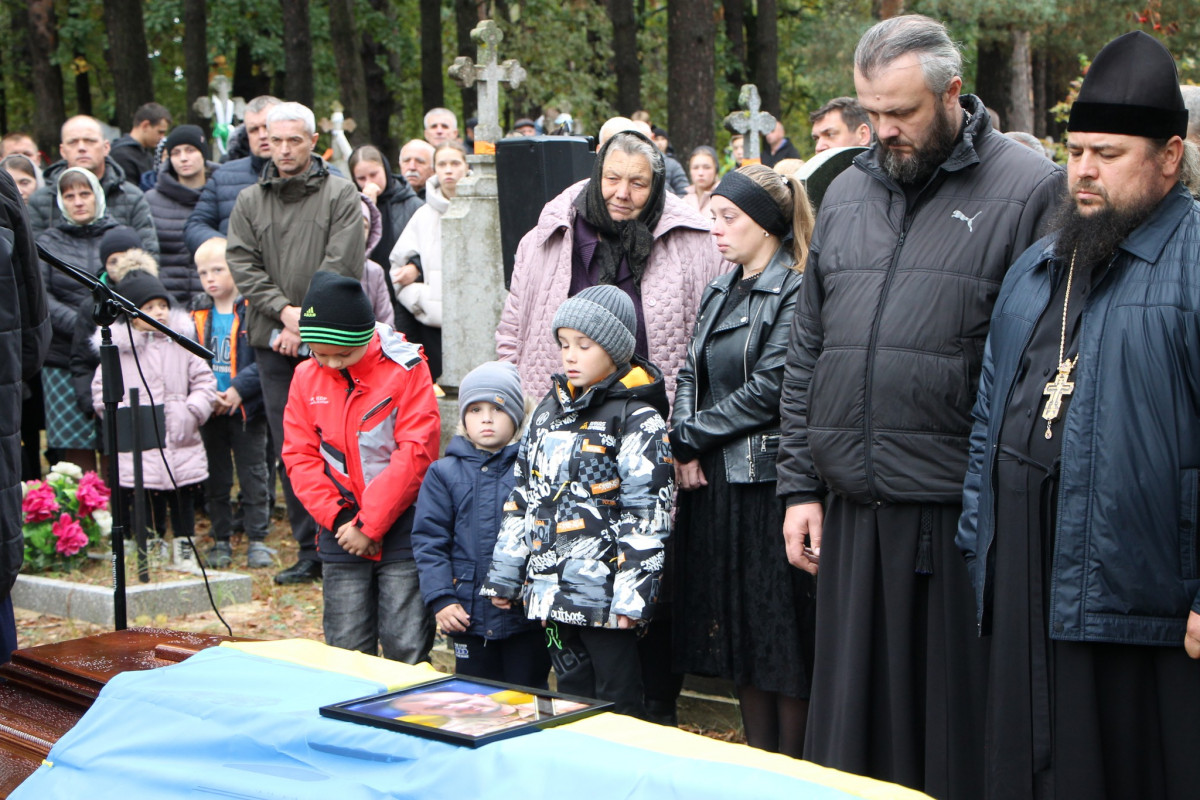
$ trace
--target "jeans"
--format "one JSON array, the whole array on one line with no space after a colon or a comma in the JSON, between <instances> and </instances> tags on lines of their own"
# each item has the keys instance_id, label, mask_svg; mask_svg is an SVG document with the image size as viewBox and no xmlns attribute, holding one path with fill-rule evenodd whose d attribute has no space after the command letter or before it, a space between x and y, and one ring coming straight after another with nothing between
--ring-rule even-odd
<instances>
[{"instance_id":1,"label":"jeans","mask_svg":"<svg viewBox=\"0 0 1200 800\"><path fill-rule=\"evenodd\" d=\"M324 603L323 621L326 644L377 656L380 644L385 658L412 664L428 661L434 638L434 622L422 600L415 560L380 562L359 560L352 562L328 561L323 562L323 580Z\"/></svg>"},{"instance_id":2,"label":"jeans","mask_svg":"<svg viewBox=\"0 0 1200 800\"><path fill-rule=\"evenodd\" d=\"M251 541L264 541L267 535L270 515L267 484L268 469L266 456L267 420L261 417L246 422L239 411L231 415L212 416L201 428L209 469L207 488L207 504L214 540L227 542L232 534L233 518L230 496L235 466L241 490L242 514L247 535Z\"/></svg>"},{"instance_id":3,"label":"jeans","mask_svg":"<svg viewBox=\"0 0 1200 800\"><path fill-rule=\"evenodd\" d=\"M273 445L272 460L279 461L284 438L283 417L294 369L304 360L281 355L270 348L255 348L255 357L258 364L265 408ZM293 536L300 546L299 560L317 560L316 539L316 525L311 516L294 494L286 472L282 472L280 476Z\"/></svg>"}]
</instances>

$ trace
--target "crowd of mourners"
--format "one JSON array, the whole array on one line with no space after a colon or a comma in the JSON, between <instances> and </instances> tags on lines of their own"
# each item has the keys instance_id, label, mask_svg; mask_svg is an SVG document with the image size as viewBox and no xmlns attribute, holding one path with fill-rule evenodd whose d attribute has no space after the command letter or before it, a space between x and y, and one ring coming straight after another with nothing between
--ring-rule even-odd
<instances>
[{"instance_id":1,"label":"crowd of mourners","mask_svg":"<svg viewBox=\"0 0 1200 800\"><path fill-rule=\"evenodd\" d=\"M37 244L109 285L148 317L211 348L212 362L187 353L140 316L111 325L125 385L164 410L163 442L141 460L152 537L190 537L200 503L212 522L208 567L278 565L266 539L278 485L300 557L274 576L278 584L322 580L327 643L413 663L428 660L438 630L452 641L457 673L543 688L611 701L618 712L673 726L684 675L719 676L735 685L748 745L952 797L1189 797L1200 781L1200 617L1197 281L1176 269L1200 259L1196 148L1173 60L1151 37L1127 33L1096 57L1070 114L1065 172L1030 133L1000 133L995 113L963 89L961 54L939 22L913 14L880 22L862 37L852 65L857 96L834 98L810 116L815 155L808 165L778 123L753 161L740 135L721 153L706 144L677 160L666 132L641 111L599 127L592 174L551 199L519 246L491 360L460 379L457 432L441 450L443 217L470 172L473 122L436 107L393 164L373 145L355 148L343 174L320 155L312 110L271 96L252 98L219 163L207 133L149 102L114 142L94 117L69 118L52 164L28 134L10 131L0 142L0 164L19 190ZM92 293L43 262L52 342L37 379L25 382L22 477L38 477L42 455L97 469L104 393ZM539 119L518 119L508 136L580 133L570 116L548 108ZM805 186L828 151L848 153L839 175ZM133 455L119 454L120 502L132 503Z\"/></svg>"}]
</instances>

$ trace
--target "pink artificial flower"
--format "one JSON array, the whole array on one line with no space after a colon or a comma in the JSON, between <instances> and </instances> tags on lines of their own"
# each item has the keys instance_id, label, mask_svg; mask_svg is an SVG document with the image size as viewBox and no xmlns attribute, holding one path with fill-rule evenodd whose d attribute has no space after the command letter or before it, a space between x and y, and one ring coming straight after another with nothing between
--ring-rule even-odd
<instances>
[{"instance_id":1,"label":"pink artificial flower","mask_svg":"<svg viewBox=\"0 0 1200 800\"><path fill-rule=\"evenodd\" d=\"M76 495L78 506L78 513L80 517L89 517L95 510L107 509L111 494L109 489L100 477L94 472L87 472L81 477Z\"/></svg>"},{"instance_id":2,"label":"pink artificial flower","mask_svg":"<svg viewBox=\"0 0 1200 800\"><path fill-rule=\"evenodd\" d=\"M43 481L28 491L23 500L22 505L26 523L36 523L51 519L61 510L56 499L54 489Z\"/></svg>"},{"instance_id":3,"label":"pink artificial flower","mask_svg":"<svg viewBox=\"0 0 1200 800\"><path fill-rule=\"evenodd\" d=\"M79 523L66 514L62 514L59 519L52 527L52 532L56 538L56 551L60 554L68 557L73 556L81 549L88 544L88 538Z\"/></svg>"}]
</instances>

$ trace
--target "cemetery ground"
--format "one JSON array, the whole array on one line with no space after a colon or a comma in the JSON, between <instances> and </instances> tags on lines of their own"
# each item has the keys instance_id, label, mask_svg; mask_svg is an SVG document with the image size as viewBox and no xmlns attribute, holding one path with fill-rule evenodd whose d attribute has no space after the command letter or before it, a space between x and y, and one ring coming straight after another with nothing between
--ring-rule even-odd
<instances>
[{"instance_id":1,"label":"cemetery ground","mask_svg":"<svg viewBox=\"0 0 1200 800\"><path fill-rule=\"evenodd\" d=\"M252 601L223 607L220 612L236 637L269 640L300 638L323 641L321 583L313 583L279 586L272 579L279 570L295 562L298 548L280 504L272 518L267 543L276 553L276 563L269 568L253 569L246 568L246 536L235 532L232 541L235 561L229 569L252 577ZM689 677L679 702L680 723L683 729L726 741L744 742L731 683ZM108 631L111 627L19 609L15 610L19 648L59 642ZM227 635L228 631L212 610L185 615L128 618L129 626L153 627L200 633ZM88 564L82 577L87 583L112 587L110 559L100 559ZM453 672L452 648L439 634L433 653L433 665L443 672ZM197 513L195 543L201 554L212 545L207 517ZM161 579L172 580L193 575L164 570ZM128 586L137 585L137 574L129 568L126 578Z\"/></svg>"}]
</instances>

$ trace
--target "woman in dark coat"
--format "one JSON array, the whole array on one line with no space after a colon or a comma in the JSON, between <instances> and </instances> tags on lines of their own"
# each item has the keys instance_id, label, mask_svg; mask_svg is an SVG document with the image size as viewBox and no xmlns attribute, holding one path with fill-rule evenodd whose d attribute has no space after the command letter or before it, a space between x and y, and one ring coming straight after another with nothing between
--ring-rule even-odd
<instances>
[{"instance_id":1,"label":"woman in dark coat","mask_svg":"<svg viewBox=\"0 0 1200 800\"><path fill-rule=\"evenodd\" d=\"M384 156L375 146L366 145L356 149L349 158L348 165L355 183L361 192L369 196L380 210L382 216L383 234L376 246L367 253L368 257L380 265L387 265L389 255L404 228L415 212L423 203L402 176L390 172Z\"/></svg>"},{"instance_id":2,"label":"woman in dark coat","mask_svg":"<svg viewBox=\"0 0 1200 800\"><path fill-rule=\"evenodd\" d=\"M775 461L780 435L779 404L789 332L813 226L813 214L802 185L758 164L729 173L714 191L709 206L717 249L738 267L709 284L703 296L687 360L678 377L670 436L680 490L675 540L675 667L680 671L732 680L737 688L748 745L799 758L803 745L813 646L813 578L788 564L782 536L783 504L775 495Z\"/></svg>"},{"instance_id":3,"label":"woman in dark coat","mask_svg":"<svg viewBox=\"0 0 1200 800\"><path fill-rule=\"evenodd\" d=\"M46 291L53 332L50 349L41 374L45 401L47 447L64 451L64 459L86 469L95 469L96 426L93 419L85 414L76 403L70 370L70 356L78 312L89 290L85 287L43 262L41 272ZM106 231L118 225L106 212L106 199L98 181L89 170L72 167L61 172L57 181L57 201L63 215L59 222L37 237L37 243L67 262L95 276L101 272L100 253L101 239Z\"/></svg>"}]
</instances>

